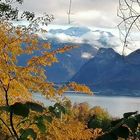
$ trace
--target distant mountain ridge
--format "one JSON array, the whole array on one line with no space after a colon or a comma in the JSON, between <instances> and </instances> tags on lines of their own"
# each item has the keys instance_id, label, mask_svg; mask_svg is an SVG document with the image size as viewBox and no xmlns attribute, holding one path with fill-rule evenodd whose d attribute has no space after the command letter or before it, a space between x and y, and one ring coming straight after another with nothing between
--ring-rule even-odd
<instances>
[{"instance_id":1,"label":"distant mountain ridge","mask_svg":"<svg viewBox=\"0 0 140 140\"><path fill-rule=\"evenodd\" d=\"M70 28L63 30L65 29L52 29L48 32L54 34L58 34L62 33L70 36L75 36L79 37L85 34L86 34L86 33L91 31L89 28L85 27L70 27Z\"/></svg>"},{"instance_id":2,"label":"distant mountain ridge","mask_svg":"<svg viewBox=\"0 0 140 140\"><path fill-rule=\"evenodd\" d=\"M82 43L64 43L58 42L60 41L52 38L47 39L49 40L44 40L40 39L40 42L47 42L51 43L52 48L50 49L54 50L61 47L68 46L78 46L80 47L76 48L64 53L65 54L58 54L57 57L59 61L59 62L54 64L50 67L46 67L46 72L47 78L49 81L57 83L66 82L70 79L71 79L74 74L78 71L83 64L89 60L88 56L84 56L84 52L86 54L90 54L92 58L97 52L97 49L88 44L84 43L80 44ZM26 65L26 62L31 58L34 56L37 56L41 54L41 52L37 51L33 53L35 54L29 55L24 54L20 56L18 56L18 65Z\"/></svg>"},{"instance_id":3,"label":"distant mountain ridge","mask_svg":"<svg viewBox=\"0 0 140 140\"><path fill-rule=\"evenodd\" d=\"M69 27L66 29L60 28L54 29L50 29L46 35L46 33L42 34L39 35L40 39L38 40L41 42L49 42L51 45L53 50L66 45L79 46L79 48L74 49L61 55L57 55L59 62L60 63L56 63L50 67L46 67L47 75L49 81L57 83L64 82L66 82L74 76L87 61L95 56L99 47L113 47L110 40L113 36L110 32L108 32L97 30L92 31L90 28L78 26L71 26L73 27ZM31 55L23 55L19 57L19 64L22 65L30 58L33 56ZM40 53L41 52L37 52L33 55L39 55Z\"/></svg>"},{"instance_id":4,"label":"distant mountain ridge","mask_svg":"<svg viewBox=\"0 0 140 140\"><path fill-rule=\"evenodd\" d=\"M98 94L109 95L131 95L140 96L140 73L139 75L140 69L140 50L136 50L136 51L127 56L121 56L121 55L117 53L111 48L105 49L107 48L101 48L97 53L94 58L90 59L86 64L84 64L74 77L73 77L71 81L73 81L84 84L88 85L93 91L96 91L100 93Z\"/></svg>"},{"instance_id":5,"label":"distant mountain ridge","mask_svg":"<svg viewBox=\"0 0 140 140\"><path fill-rule=\"evenodd\" d=\"M48 78L49 80L57 83L62 82L66 82L73 77L86 62L97 54L98 47L117 47L115 45L111 45L114 43L111 44L112 41L109 39L115 37L111 34L113 33L97 30L93 30L93 32L90 28L86 27L83 27L73 26L66 29L52 29L48 31L47 41L51 43L53 49L67 45L75 45L79 46L79 48L71 50L71 51L59 56L58 57L60 61L60 62L47 69ZM92 42L88 40L93 40Z\"/></svg>"}]
</instances>

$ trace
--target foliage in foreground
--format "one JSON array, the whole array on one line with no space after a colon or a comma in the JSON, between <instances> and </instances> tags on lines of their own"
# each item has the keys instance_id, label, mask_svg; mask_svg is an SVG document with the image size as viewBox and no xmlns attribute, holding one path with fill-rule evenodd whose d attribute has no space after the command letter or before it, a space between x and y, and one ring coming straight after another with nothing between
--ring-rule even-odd
<instances>
[{"instance_id":1,"label":"foliage in foreground","mask_svg":"<svg viewBox=\"0 0 140 140\"><path fill-rule=\"evenodd\" d=\"M63 102L56 103L52 106L47 107L47 108L37 103L29 102L23 103L25 104L20 103L16 103L8 108L2 105L0 109L1 111L1 116L6 120L8 120L5 115L5 113L13 112L14 114L13 118L14 122L14 126L18 135L20 140L26 140L30 139L39 140L69 140L73 139L80 140L116 140L131 139L138 140L140 135L140 129L139 125L140 121L140 116L137 112L133 112L125 113L123 118L119 119L112 119L107 112L103 109L97 106L98 107L89 108L88 104L84 103L73 105L72 106L70 101L65 99ZM10 134L7 130L7 127L1 124L1 134L3 139L13 139Z\"/></svg>"},{"instance_id":2,"label":"foliage in foreground","mask_svg":"<svg viewBox=\"0 0 140 140\"><path fill-rule=\"evenodd\" d=\"M23 120L30 115L30 111L39 111L35 109L39 107L42 111L41 107L33 102L32 95L34 93L39 93L43 95L48 98L52 98L56 95L62 95L65 91L70 90L75 90L77 91L92 94L89 88L83 85L79 85L75 83L69 83L58 88L56 88L54 84L49 82L45 74L45 67L50 66L54 63L58 62L56 55L63 53L70 50L75 47L71 46L66 46L62 48L58 48L55 50L51 50L50 44L46 43L40 43L38 36L34 33L30 32L30 27L28 28L19 27L15 27L11 24L2 20L0 22L0 96L1 114L0 121L10 133L12 139L24 139L30 135L31 135L33 139L36 139L36 134L33 129L30 129L30 125L35 125L39 126L41 123L43 127L43 123L44 122L40 123L40 119L38 120L31 119L27 125L18 131L17 130L19 126L20 121L15 120L16 117L23 117L22 120ZM23 67L18 64L18 56L26 54L32 56ZM36 52L39 52L39 55L36 55ZM37 115L33 117L38 118ZM41 121L44 121L44 117L43 119ZM38 121L38 123L34 123Z\"/></svg>"},{"instance_id":3,"label":"foliage in foreground","mask_svg":"<svg viewBox=\"0 0 140 140\"><path fill-rule=\"evenodd\" d=\"M81 105L78 105L79 107L71 106L68 106L63 103L57 103L50 107L46 108L39 104L31 102L30 102L23 103L16 103L10 106L11 107L1 106L0 111L1 109L1 118L4 118L4 120L8 120L7 116L5 116L6 114L11 112L15 115L13 115L13 119L15 130L18 135L20 140L34 139L34 140L38 139L38 140L42 139L46 140L48 139L52 140L73 139L79 140L82 139L88 140L89 139L95 139L103 133L101 129L100 128L94 129L89 129L87 125L87 121L85 120L88 120L91 114L86 115L88 116L82 117L83 121L80 121L81 118L77 117L77 111L80 111L80 107ZM3 138L8 139L12 138L8 130L7 131L8 126L1 125L1 131L3 134ZM93 108L93 110L97 110L95 109Z\"/></svg>"},{"instance_id":4,"label":"foliage in foreground","mask_svg":"<svg viewBox=\"0 0 140 140\"><path fill-rule=\"evenodd\" d=\"M118 119L111 121L111 125L108 130L109 131L106 131L103 135L96 139L99 140L117 140L121 138L127 140L127 139L134 140L139 140L140 136L140 114L137 114L137 112L127 112L129 113L124 113L123 118L119 119Z\"/></svg>"}]
</instances>

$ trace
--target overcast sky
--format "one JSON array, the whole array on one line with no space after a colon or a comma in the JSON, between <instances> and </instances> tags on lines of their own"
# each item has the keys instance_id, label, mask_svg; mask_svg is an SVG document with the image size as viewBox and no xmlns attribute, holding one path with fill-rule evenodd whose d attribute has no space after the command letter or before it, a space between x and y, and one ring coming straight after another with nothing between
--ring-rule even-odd
<instances>
[{"instance_id":1,"label":"overcast sky","mask_svg":"<svg viewBox=\"0 0 140 140\"><path fill-rule=\"evenodd\" d=\"M118 19L117 14L118 0L72 0L72 12L71 19L73 24L84 25L88 26L92 26L110 28L117 26L119 18ZM19 7L21 8L19 9L32 11L38 14L44 13L45 12L49 14L53 14L55 18L55 19L53 22L53 24L67 24L67 14L69 2L69 0L24 0L24 2L22 6Z\"/></svg>"}]
</instances>

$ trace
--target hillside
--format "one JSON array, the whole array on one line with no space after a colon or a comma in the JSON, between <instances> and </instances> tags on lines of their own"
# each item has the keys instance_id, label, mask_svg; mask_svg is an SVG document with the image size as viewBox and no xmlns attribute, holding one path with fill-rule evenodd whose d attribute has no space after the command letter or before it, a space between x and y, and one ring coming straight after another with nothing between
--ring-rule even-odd
<instances>
[{"instance_id":1,"label":"hillside","mask_svg":"<svg viewBox=\"0 0 140 140\"><path fill-rule=\"evenodd\" d=\"M136 95L140 96L139 89L140 91L140 85L139 87L140 79L139 71L140 69L140 62L139 64L140 56L140 50L138 50L134 52L127 56L122 56L114 51L114 50L110 48L106 49L105 48L101 48L95 56L95 57L88 61L85 65L81 67L80 71L73 77L71 81L73 81L84 84L88 85L94 91L96 91L102 94L115 95Z\"/></svg>"}]
</instances>

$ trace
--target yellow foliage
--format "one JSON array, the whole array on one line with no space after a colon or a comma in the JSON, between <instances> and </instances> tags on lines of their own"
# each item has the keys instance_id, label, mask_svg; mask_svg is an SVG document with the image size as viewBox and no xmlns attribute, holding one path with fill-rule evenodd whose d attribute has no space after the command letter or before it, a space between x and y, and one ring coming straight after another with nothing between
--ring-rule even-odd
<instances>
[{"instance_id":1,"label":"yellow foliage","mask_svg":"<svg viewBox=\"0 0 140 140\"><path fill-rule=\"evenodd\" d=\"M88 103L84 103L86 102L78 104L77 105L76 103L72 109L72 111L76 119L78 119L80 121L84 122L88 120L89 119L90 111L89 112L90 107L89 107Z\"/></svg>"},{"instance_id":2,"label":"yellow foliage","mask_svg":"<svg viewBox=\"0 0 140 140\"><path fill-rule=\"evenodd\" d=\"M8 22L5 22L1 21L0 24L0 75L0 85L1 97L5 96L7 93L10 100L10 103L13 103L12 99L12 97L16 103L17 99L21 98L22 95L24 99L28 99L31 95L32 92L38 92L43 94L47 97L51 97L55 95L56 94L61 94L66 90L69 88L62 88L58 90L57 92L52 83L46 81L46 77L45 73L44 66L50 66L54 63L59 61L57 59L55 54L62 53L76 47L70 46L66 46L52 51L48 51L51 47L49 43L40 43L38 40L38 36L34 34L34 35L29 33L27 29L27 31L23 31L20 27L15 27L11 26ZM34 56L29 60L25 66L18 66L17 63L18 62L17 57L21 55L22 54L33 54L35 50L39 50L43 53L42 54L38 56ZM22 45L24 42L24 48Z\"/></svg>"},{"instance_id":3,"label":"yellow foliage","mask_svg":"<svg viewBox=\"0 0 140 140\"><path fill-rule=\"evenodd\" d=\"M57 91L58 95L62 95L64 93L68 90L68 87L67 86L64 86L60 87Z\"/></svg>"},{"instance_id":4,"label":"yellow foliage","mask_svg":"<svg viewBox=\"0 0 140 140\"><path fill-rule=\"evenodd\" d=\"M111 118L111 117L107 111L99 106L96 106L94 107L89 110L90 114L90 116L96 115L98 118L103 119L107 119Z\"/></svg>"},{"instance_id":5,"label":"yellow foliage","mask_svg":"<svg viewBox=\"0 0 140 140\"><path fill-rule=\"evenodd\" d=\"M28 30L23 30L19 27L14 27L10 24L8 22L0 21L0 105L4 105L8 106L8 107L16 102L24 102L32 100L32 93L40 93L44 95L49 98L55 96L56 94L61 95L66 91L70 89L77 91L81 93L86 93L90 94L92 93L89 88L84 85L80 85L75 83L70 83L59 88L55 88L54 84L47 81L47 78L45 74L44 66L50 66L54 63L58 61L56 54L63 53L78 46L66 46L62 48L55 50L47 50L51 48L50 44L46 43L40 43L37 36L29 33ZM59 119L54 119L52 123L48 128L47 139L56 140L74 139L78 140L82 139L85 140L93 137L93 131L87 129L85 124L82 123L77 120L72 119L64 121L62 121ZM17 57L23 54L33 54L31 59L23 66L18 65L18 61ZM9 114L1 112L1 116L6 123L9 127ZM39 51L42 53L38 56L34 55L35 51ZM18 124L19 120L15 117L14 124ZM36 130L37 132L37 128L33 128ZM67 135L67 138L64 137Z\"/></svg>"},{"instance_id":6,"label":"yellow foliage","mask_svg":"<svg viewBox=\"0 0 140 140\"><path fill-rule=\"evenodd\" d=\"M51 49L51 45L48 43L44 43L43 46L43 48L47 49Z\"/></svg>"},{"instance_id":7,"label":"yellow foliage","mask_svg":"<svg viewBox=\"0 0 140 140\"><path fill-rule=\"evenodd\" d=\"M92 95L92 92L87 86L75 83L76 82L72 82L71 84L70 82L68 86L72 89L79 92L80 93L86 93Z\"/></svg>"},{"instance_id":8,"label":"yellow foliage","mask_svg":"<svg viewBox=\"0 0 140 140\"><path fill-rule=\"evenodd\" d=\"M46 140L44 139L53 140L89 140L91 139L95 140L99 135L101 131L100 129L100 131L89 129L87 128L85 124L84 124L79 121L71 119L69 120L62 121L59 119L54 119L50 126L49 127L45 138L43 139Z\"/></svg>"}]
</instances>

